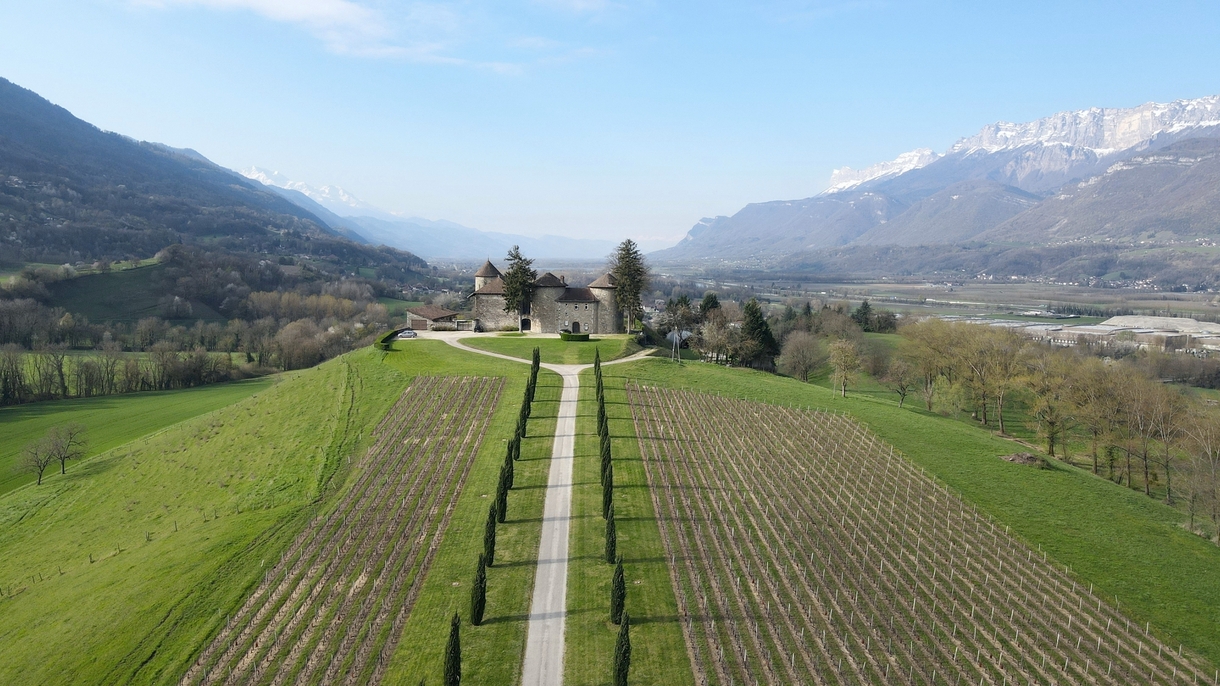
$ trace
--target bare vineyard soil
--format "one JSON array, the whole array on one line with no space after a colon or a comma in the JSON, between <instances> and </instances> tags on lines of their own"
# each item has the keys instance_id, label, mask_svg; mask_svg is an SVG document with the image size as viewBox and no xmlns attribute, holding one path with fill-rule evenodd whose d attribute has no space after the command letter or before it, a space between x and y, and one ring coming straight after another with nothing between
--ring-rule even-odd
<instances>
[{"instance_id":1,"label":"bare vineyard soil","mask_svg":"<svg viewBox=\"0 0 1220 686\"><path fill-rule=\"evenodd\" d=\"M183 684L263 683L267 684L330 683L367 684L380 682L441 540L497 402L503 382L502 378L417 377L374 431L372 446L358 467L356 480L331 513L311 522L204 651L182 680Z\"/></svg>"},{"instance_id":2,"label":"bare vineyard soil","mask_svg":"<svg viewBox=\"0 0 1220 686\"><path fill-rule=\"evenodd\" d=\"M1144 627L1135 625L1116 608L928 476L856 422L841 415L629 384L628 392L697 684L875 683L880 684L1211 684L1215 676L1209 664L1176 646L1166 646Z\"/></svg>"}]
</instances>

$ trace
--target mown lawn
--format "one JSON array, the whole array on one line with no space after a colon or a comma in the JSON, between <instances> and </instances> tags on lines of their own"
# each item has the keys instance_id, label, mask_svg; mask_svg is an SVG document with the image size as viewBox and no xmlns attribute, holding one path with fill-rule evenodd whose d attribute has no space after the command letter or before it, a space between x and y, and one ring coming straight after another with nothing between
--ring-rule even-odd
<instances>
[{"instance_id":1,"label":"mown lawn","mask_svg":"<svg viewBox=\"0 0 1220 686\"><path fill-rule=\"evenodd\" d=\"M71 422L81 423L87 428L88 450L86 458L102 453L122 444L185 420L231 404L268 388L274 381L274 376L237 382L218 384L176 391L151 392L35 403L0 408L0 495L36 480L35 474L21 470L22 452L26 445L45 435L50 428ZM48 480L59 478L59 468L57 464L44 478ZM78 463L69 463L69 469L74 470Z\"/></svg>"},{"instance_id":2,"label":"mown lawn","mask_svg":"<svg viewBox=\"0 0 1220 686\"><path fill-rule=\"evenodd\" d=\"M1040 470L1001 461L996 457L1026 448L956 420L924 412L918 403L899 410L894 399L849 393L848 399L837 398L826 388L760 372L696 363L678 365L656 359L606 367L607 383L620 376L645 383L723 394L765 402L836 410L856 417L935 477L961 493L1034 546L1039 546L1085 581L1118 601L1120 607L1140 622L1149 621L1167 642L1183 644L1220 664L1220 548L1184 531L1178 511L1080 469L1054 461L1052 469Z\"/></svg>"},{"instance_id":3,"label":"mown lawn","mask_svg":"<svg viewBox=\"0 0 1220 686\"><path fill-rule=\"evenodd\" d=\"M385 356L384 365L410 373L476 374L506 376L500 402L423 587L423 591L407 623L384 684L442 684L444 657L450 619L455 612L462 617L463 684L515 684L520 677L541 529L542 513L562 381L559 376L542 369L520 460L516 463L514 489L509 493L507 522L498 525L495 565L487 570L488 592L484 623L476 628L469 624L470 588L482 542L485 520L495 492L508 441L513 432L530 366L461 351L440 341L421 340L395 343L397 351Z\"/></svg>"},{"instance_id":4,"label":"mown lawn","mask_svg":"<svg viewBox=\"0 0 1220 686\"><path fill-rule=\"evenodd\" d=\"M631 615L632 659L630 684L680 686L694 683L677 612L676 603L638 443L621 376L612 375L617 365L604 367L606 405L612 439L618 553L623 556L627 591L626 611ZM565 631L565 684L576 686L602 686L612 683L613 654L618 628L609 621L609 590L614 567L604 561L605 521L601 516L600 443L595 430L597 413L595 383L592 369L582 373L577 425L568 586L568 616Z\"/></svg>"},{"instance_id":5,"label":"mown lawn","mask_svg":"<svg viewBox=\"0 0 1220 686\"><path fill-rule=\"evenodd\" d=\"M523 336L519 334L489 337L474 337L463 339L461 343L471 347L530 360L534 347L540 348L542 362L554 364L593 364L596 351L600 351L602 362L631 355L641 349L633 337L626 334L595 336L588 342L564 341L554 338Z\"/></svg>"}]
</instances>

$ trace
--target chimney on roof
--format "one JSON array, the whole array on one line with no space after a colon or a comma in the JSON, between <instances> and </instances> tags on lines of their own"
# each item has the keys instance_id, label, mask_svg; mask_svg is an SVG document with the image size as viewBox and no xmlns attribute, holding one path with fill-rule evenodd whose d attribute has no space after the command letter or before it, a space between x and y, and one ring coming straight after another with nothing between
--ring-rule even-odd
<instances>
[{"instance_id":1,"label":"chimney on roof","mask_svg":"<svg viewBox=\"0 0 1220 686\"><path fill-rule=\"evenodd\" d=\"M561 275L560 279L566 286L566 275Z\"/></svg>"}]
</instances>

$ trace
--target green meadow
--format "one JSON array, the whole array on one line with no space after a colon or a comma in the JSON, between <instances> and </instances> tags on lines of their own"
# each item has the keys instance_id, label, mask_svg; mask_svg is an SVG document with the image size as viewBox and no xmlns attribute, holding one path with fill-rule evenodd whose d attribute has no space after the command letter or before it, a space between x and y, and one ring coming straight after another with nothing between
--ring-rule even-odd
<instances>
[{"instance_id":1,"label":"green meadow","mask_svg":"<svg viewBox=\"0 0 1220 686\"><path fill-rule=\"evenodd\" d=\"M21 469L22 451L25 446L46 434L51 427L72 422L86 426L88 442L87 458L102 453L127 442L165 428L187 419L218 409L266 389L275 381L271 376L257 379L198 387L176 391L151 392L35 403L0 408L0 495L35 480L35 475ZM55 479L59 469L56 464L44 478ZM69 469L76 469L77 463L69 463Z\"/></svg>"}]
</instances>

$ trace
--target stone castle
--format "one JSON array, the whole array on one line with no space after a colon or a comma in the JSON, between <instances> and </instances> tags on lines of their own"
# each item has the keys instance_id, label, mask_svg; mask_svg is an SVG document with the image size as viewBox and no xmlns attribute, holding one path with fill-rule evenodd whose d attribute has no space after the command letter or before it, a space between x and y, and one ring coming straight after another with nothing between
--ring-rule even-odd
<instances>
[{"instance_id":1,"label":"stone castle","mask_svg":"<svg viewBox=\"0 0 1220 686\"><path fill-rule=\"evenodd\" d=\"M521 315L519 330L548 333L553 333L565 330L574 333L606 334L623 332L623 317L615 303L615 278L608 272L585 287L569 286L564 279L547 272L535 279L532 297ZM492 331L518 328L518 318L515 312L505 312L504 284L501 272L488 260L475 274L475 290L471 297L473 304L473 315L478 327L485 331Z\"/></svg>"}]
</instances>

